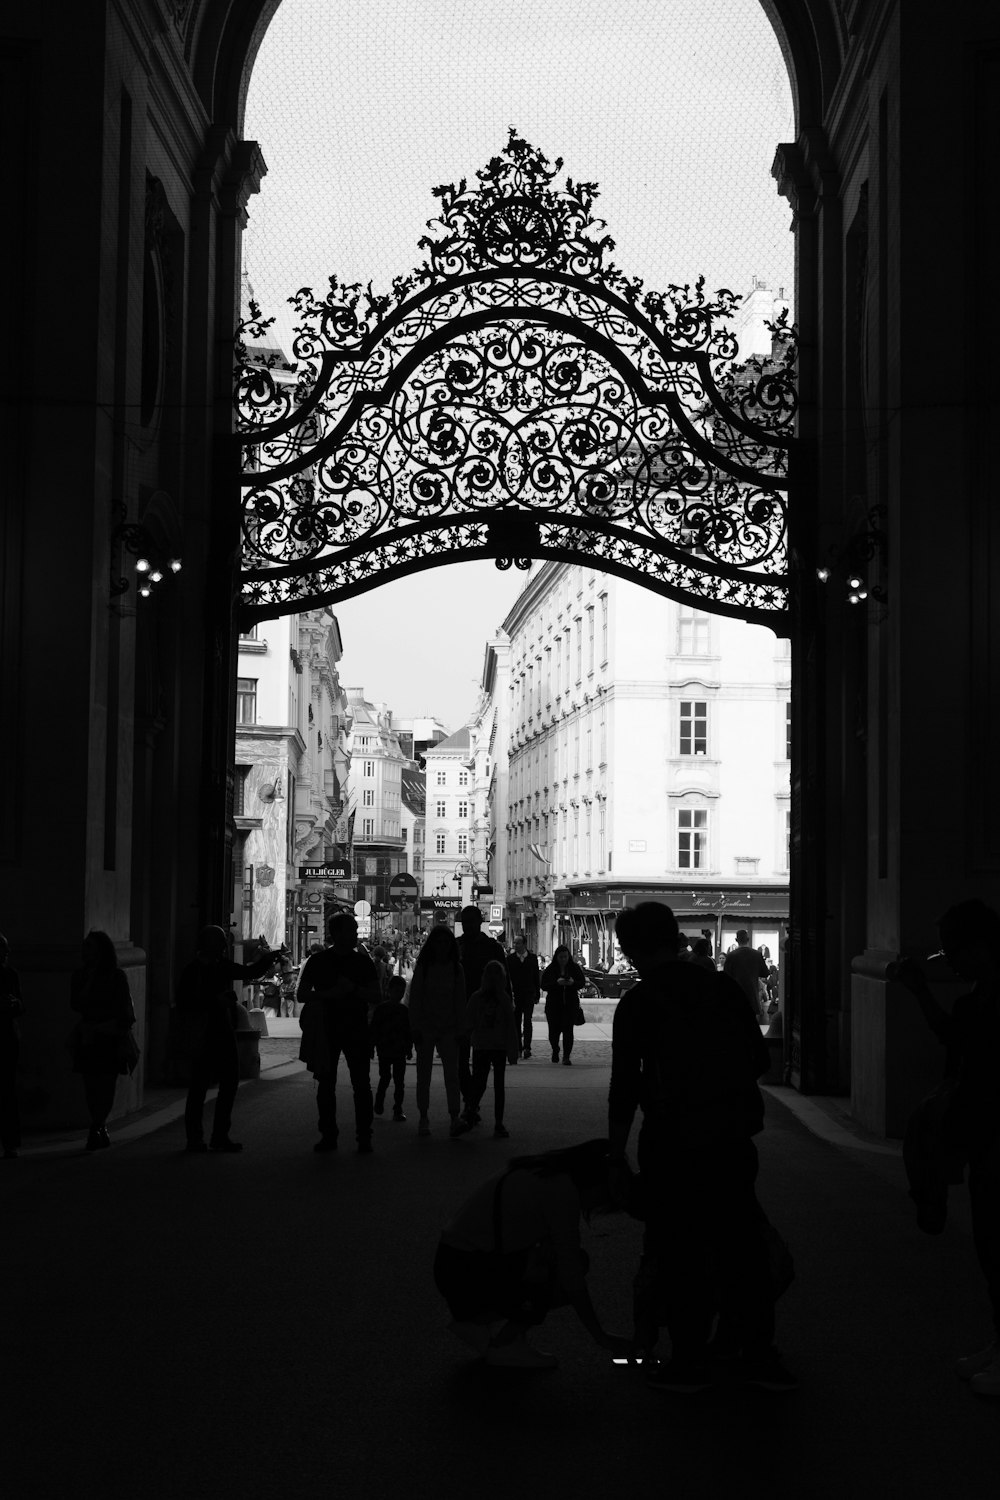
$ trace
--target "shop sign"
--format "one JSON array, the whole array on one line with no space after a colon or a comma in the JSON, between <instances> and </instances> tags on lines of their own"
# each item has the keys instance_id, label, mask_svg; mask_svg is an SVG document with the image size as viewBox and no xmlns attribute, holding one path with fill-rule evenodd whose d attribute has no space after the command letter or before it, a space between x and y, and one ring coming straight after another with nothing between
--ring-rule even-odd
<instances>
[{"instance_id":1,"label":"shop sign","mask_svg":"<svg viewBox=\"0 0 1000 1500\"><path fill-rule=\"evenodd\" d=\"M327 864L308 865L299 867L298 874L300 880L349 880L352 874L350 866L347 862L334 862Z\"/></svg>"}]
</instances>

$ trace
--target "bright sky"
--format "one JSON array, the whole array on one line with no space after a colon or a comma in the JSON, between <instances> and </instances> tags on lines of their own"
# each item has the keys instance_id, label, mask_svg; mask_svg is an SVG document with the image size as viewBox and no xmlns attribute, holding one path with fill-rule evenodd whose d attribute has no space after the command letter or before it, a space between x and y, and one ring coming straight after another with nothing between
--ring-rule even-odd
<instances>
[{"instance_id":1,"label":"bright sky","mask_svg":"<svg viewBox=\"0 0 1000 1500\"><path fill-rule=\"evenodd\" d=\"M243 265L265 314L278 317L273 333L290 352L293 319L284 299L302 285L324 290L329 273L383 290L422 260L416 245L435 209L432 186L469 177L504 146L510 124L572 176L601 186L598 208L616 242L615 263L654 289L707 276L707 285L747 292L755 275L773 287L792 288L793 250L788 204L778 197L769 172L776 145L795 136L789 84L776 40L757 0L387 0L352 6L325 0L283 0L259 53L249 92L245 135L260 142L269 173L249 207ZM434 711L452 730L462 725L474 705L485 643L513 602L525 576L499 573L491 564L473 563L428 572L336 606L345 648L342 677L405 714Z\"/></svg>"}]
</instances>

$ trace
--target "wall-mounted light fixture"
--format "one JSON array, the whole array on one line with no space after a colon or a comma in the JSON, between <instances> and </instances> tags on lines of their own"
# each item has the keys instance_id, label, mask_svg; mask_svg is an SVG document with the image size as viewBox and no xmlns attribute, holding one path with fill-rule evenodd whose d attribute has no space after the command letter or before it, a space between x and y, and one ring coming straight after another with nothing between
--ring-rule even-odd
<instances>
[{"instance_id":1,"label":"wall-mounted light fixture","mask_svg":"<svg viewBox=\"0 0 1000 1500\"><path fill-rule=\"evenodd\" d=\"M853 535L842 549L831 548L827 562L816 568L816 578L822 584L834 583L843 587L845 602L853 607L863 604L870 599L884 606L888 600L887 590L879 583L870 580L870 564L877 559L879 574L884 571L888 540L885 528L886 506L876 506L868 509L865 527Z\"/></svg>"},{"instance_id":2,"label":"wall-mounted light fixture","mask_svg":"<svg viewBox=\"0 0 1000 1500\"><path fill-rule=\"evenodd\" d=\"M149 598L155 588L168 574L177 575L182 569L182 560L178 555L168 556L147 527L140 523L130 523L125 520L126 511L123 504L118 504L116 511L120 518L111 533L110 593L113 598L125 594L132 585L132 580L123 573L126 555L133 555L136 587L140 597Z\"/></svg>"}]
</instances>

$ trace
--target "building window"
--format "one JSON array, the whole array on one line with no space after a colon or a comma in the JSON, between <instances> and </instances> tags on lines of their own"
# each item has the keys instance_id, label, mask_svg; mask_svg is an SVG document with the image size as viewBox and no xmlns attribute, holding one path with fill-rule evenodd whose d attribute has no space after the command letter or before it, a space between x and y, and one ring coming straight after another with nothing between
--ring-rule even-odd
<instances>
[{"instance_id":1,"label":"building window","mask_svg":"<svg viewBox=\"0 0 1000 1500\"><path fill-rule=\"evenodd\" d=\"M588 672L593 673L595 665L595 614L593 606L587 607L588 653Z\"/></svg>"},{"instance_id":2,"label":"building window","mask_svg":"<svg viewBox=\"0 0 1000 1500\"><path fill-rule=\"evenodd\" d=\"M463 800L458 803L458 817L461 819L468 819L469 806L468 802Z\"/></svg>"},{"instance_id":3,"label":"building window","mask_svg":"<svg viewBox=\"0 0 1000 1500\"><path fill-rule=\"evenodd\" d=\"M678 654L687 655L706 655L709 651L710 617L704 612L690 606L680 605L678 612Z\"/></svg>"},{"instance_id":4,"label":"building window","mask_svg":"<svg viewBox=\"0 0 1000 1500\"><path fill-rule=\"evenodd\" d=\"M243 678L237 678L237 712L236 716L238 724L257 724L257 679Z\"/></svg>"},{"instance_id":5,"label":"building window","mask_svg":"<svg viewBox=\"0 0 1000 1500\"><path fill-rule=\"evenodd\" d=\"M598 868L601 872L605 869L606 853L606 810L603 801L599 804L598 819Z\"/></svg>"},{"instance_id":6,"label":"building window","mask_svg":"<svg viewBox=\"0 0 1000 1500\"><path fill-rule=\"evenodd\" d=\"M438 799L436 803L436 817L444 817L446 814L446 801L442 799Z\"/></svg>"},{"instance_id":7,"label":"building window","mask_svg":"<svg viewBox=\"0 0 1000 1500\"><path fill-rule=\"evenodd\" d=\"M582 619L578 616L575 621L575 644L576 666L576 681L579 683L582 679Z\"/></svg>"},{"instance_id":8,"label":"building window","mask_svg":"<svg viewBox=\"0 0 1000 1500\"><path fill-rule=\"evenodd\" d=\"M438 833L435 838L435 848L437 854L444 854L446 847L446 834Z\"/></svg>"},{"instance_id":9,"label":"building window","mask_svg":"<svg viewBox=\"0 0 1000 1500\"><path fill-rule=\"evenodd\" d=\"M240 631L240 638L250 640L258 640L258 625L255 623Z\"/></svg>"},{"instance_id":10,"label":"building window","mask_svg":"<svg viewBox=\"0 0 1000 1500\"><path fill-rule=\"evenodd\" d=\"M785 815L785 869L790 871L790 853L791 831L791 812L786 810Z\"/></svg>"},{"instance_id":11,"label":"building window","mask_svg":"<svg viewBox=\"0 0 1000 1500\"><path fill-rule=\"evenodd\" d=\"M373 789L365 789L363 793L363 805L366 807L374 806L375 795Z\"/></svg>"},{"instance_id":12,"label":"building window","mask_svg":"<svg viewBox=\"0 0 1000 1500\"><path fill-rule=\"evenodd\" d=\"M436 785L440 787L446 785L446 772L442 770L438 770L436 774Z\"/></svg>"},{"instance_id":13,"label":"building window","mask_svg":"<svg viewBox=\"0 0 1000 1500\"><path fill-rule=\"evenodd\" d=\"M707 756L707 702L699 701L680 701L680 725L679 754L683 756L700 755Z\"/></svg>"},{"instance_id":14,"label":"building window","mask_svg":"<svg viewBox=\"0 0 1000 1500\"><path fill-rule=\"evenodd\" d=\"M236 765L234 783L234 816L245 816L246 802L246 784L252 767L248 765Z\"/></svg>"},{"instance_id":15,"label":"building window","mask_svg":"<svg viewBox=\"0 0 1000 1500\"><path fill-rule=\"evenodd\" d=\"M374 820L370 818L365 818L363 821L363 837L370 838L374 836Z\"/></svg>"},{"instance_id":16,"label":"building window","mask_svg":"<svg viewBox=\"0 0 1000 1500\"><path fill-rule=\"evenodd\" d=\"M787 701L785 707L785 758L790 760L792 753L792 706L790 701Z\"/></svg>"},{"instance_id":17,"label":"building window","mask_svg":"<svg viewBox=\"0 0 1000 1500\"><path fill-rule=\"evenodd\" d=\"M458 780L458 785L461 787L467 787L469 780L469 773L465 770L459 771Z\"/></svg>"},{"instance_id":18,"label":"building window","mask_svg":"<svg viewBox=\"0 0 1000 1500\"><path fill-rule=\"evenodd\" d=\"M367 778L374 777L375 773L375 762L372 760L365 760L363 764L363 775Z\"/></svg>"},{"instance_id":19,"label":"building window","mask_svg":"<svg viewBox=\"0 0 1000 1500\"><path fill-rule=\"evenodd\" d=\"M602 662L608 661L608 595L601 595L601 658Z\"/></svg>"},{"instance_id":20,"label":"building window","mask_svg":"<svg viewBox=\"0 0 1000 1500\"><path fill-rule=\"evenodd\" d=\"M468 850L468 840L466 834L459 834L457 842L457 852L461 855L467 854Z\"/></svg>"},{"instance_id":21,"label":"building window","mask_svg":"<svg viewBox=\"0 0 1000 1500\"><path fill-rule=\"evenodd\" d=\"M680 808L678 812L678 869L702 869L707 866L708 812L704 809Z\"/></svg>"}]
</instances>

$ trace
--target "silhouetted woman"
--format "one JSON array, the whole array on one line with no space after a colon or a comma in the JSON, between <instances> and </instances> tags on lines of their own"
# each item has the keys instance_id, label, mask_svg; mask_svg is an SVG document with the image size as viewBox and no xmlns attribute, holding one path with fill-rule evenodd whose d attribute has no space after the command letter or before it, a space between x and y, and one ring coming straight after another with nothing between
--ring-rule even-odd
<instances>
[{"instance_id":1,"label":"silhouetted woman","mask_svg":"<svg viewBox=\"0 0 1000 1500\"><path fill-rule=\"evenodd\" d=\"M419 1116L418 1135L429 1136L429 1098L434 1049L441 1058L450 1122L450 1136L457 1137L470 1127L460 1119L461 1098L458 1077L458 1036L465 1026L466 998L465 980L456 941L451 929L442 924L432 929L417 957L409 989L409 1001L411 1033L416 1053L417 1078L416 1095Z\"/></svg>"},{"instance_id":2,"label":"silhouetted woman","mask_svg":"<svg viewBox=\"0 0 1000 1500\"><path fill-rule=\"evenodd\" d=\"M618 1356L633 1353L634 1341L605 1333L591 1302L586 1280L589 1258L580 1246L580 1222L596 1211L613 1212L621 1205L610 1193L607 1139L513 1159L504 1172L487 1180L462 1206L443 1230L434 1263L434 1279L452 1314L451 1332L485 1356L488 1364L512 1368L553 1368L558 1361L527 1343L527 1330L542 1322L550 1308L571 1305L597 1345Z\"/></svg>"},{"instance_id":3,"label":"silhouetted woman","mask_svg":"<svg viewBox=\"0 0 1000 1500\"><path fill-rule=\"evenodd\" d=\"M127 977L119 966L113 941L105 931L93 930L86 935L82 951L82 966L71 975L71 1007L81 1015L73 1047L73 1067L82 1077L90 1124L86 1147L89 1152L111 1145L106 1123L113 1105L118 1075L122 1070L123 1046L136 1019Z\"/></svg>"},{"instance_id":4,"label":"silhouetted woman","mask_svg":"<svg viewBox=\"0 0 1000 1500\"><path fill-rule=\"evenodd\" d=\"M560 1038L562 1042L562 1063L570 1066L574 1037L574 1027L582 989L587 985L587 979L579 965L573 960L568 947L561 945L555 949L552 961L542 973L540 981L541 989L546 993L545 1010L553 1062L559 1062Z\"/></svg>"}]
</instances>

